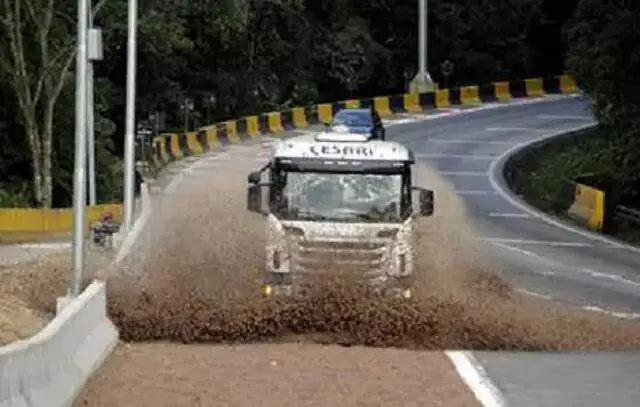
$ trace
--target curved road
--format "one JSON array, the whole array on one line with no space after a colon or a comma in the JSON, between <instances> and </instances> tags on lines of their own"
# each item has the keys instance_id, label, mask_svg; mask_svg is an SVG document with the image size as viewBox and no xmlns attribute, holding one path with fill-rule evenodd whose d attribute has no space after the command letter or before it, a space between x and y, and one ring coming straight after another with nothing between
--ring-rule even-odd
<instances>
[{"instance_id":1,"label":"curved road","mask_svg":"<svg viewBox=\"0 0 640 407\"><path fill-rule=\"evenodd\" d=\"M640 255L637 250L606 242L583 231L572 232L561 225L551 224L517 203L504 191L497 175L502 157L518 145L546 135L590 124L593 120L583 101L575 98L554 98L535 103L519 102L498 108L486 105L477 110L462 112L453 108L442 115L420 115L391 120L388 138L404 143L415 151L417 159L428 162L453 184L466 203L478 236L490 243L490 247L507 267L517 286L529 292L571 302L581 306L590 306L627 314L640 313ZM489 403L484 406L543 407L573 406L588 407L637 407L640 399L640 356L626 353L554 354L536 353L474 352L475 357L486 372L491 382L501 393L498 398L507 403ZM166 195L180 194L186 182L201 187L204 178L209 179L211 171L228 167L241 155L260 161L267 159L275 139L261 139L259 146L235 146L233 155L212 154L175 163L169 168L166 179L160 180L154 189ZM117 383L118 391L106 390L114 394L122 393L122 382ZM114 371L111 376L120 379L121 373ZM475 384L487 384L481 376ZM127 250L136 253L131 244ZM292 131L288 136L304 132Z\"/></svg>"},{"instance_id":2,"label":"curved road","mask_svg":"<svg viewBox=\"0 0 640 407\"><path fill-rule=\"evenodd\" d=\"M583 306L616 312L628 317L640 317L640 250L623 245L596 239L589 232L570 230L558 223L550 224L533 211L514 202L501 179L501 159L520 144L532 141L549 134L563 132L594 123L585 101L575 98L562 98L545 102L511 106L465 113L458 118L445 117L390 128L390 138L406 145L415 151L417 161L425 161L437 169L443 177L453 185L466 204L472 222L480 239L489 242L515 279L518 286L529 293L567 301Z\"/></svg>"},{"instance_id":3,"label":"curved road","mask_svg":"<svg viewBox=\"0 0 640 407\"><path fill-rule=\"evenodd\" d=\"M559 222L548 219L516 200L506 188L501 177L501 162L518 146L553 133L565 132L594 122L585 100L578 98L553 98L548 101L468 112L457 117L446 117L391 127L388 138L407 144L416 154L416 158L427 162L438 170L445 179L451 182L466 204L473 225L479 238L488 241L520 290L527 293L629 318L640 318L640 250L614 242L581 230L568 228ZM606 405L625 407L637 406L640 399L640 354L620 353L567 354L480 352L475 355L508 406L524 407L563 406L600 407Z\"/></svg>"}]
</instances>

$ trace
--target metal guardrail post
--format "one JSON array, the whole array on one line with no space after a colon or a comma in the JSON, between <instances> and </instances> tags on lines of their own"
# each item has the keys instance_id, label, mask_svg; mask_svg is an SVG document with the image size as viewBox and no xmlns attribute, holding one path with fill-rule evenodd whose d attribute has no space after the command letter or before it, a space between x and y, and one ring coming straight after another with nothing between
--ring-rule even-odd
<instances>
[{"instance_id":1,"label":"metal guardrail post","mask_svg":"<svg viewBox=\"0 0 640 407\"><path fill-rule=\"evenodd\" d=\"M640 210L623 206L617 206L615 209L615 216L619 218L632 223L636 225L640 225Z\"/></svg>"}]
</instances>

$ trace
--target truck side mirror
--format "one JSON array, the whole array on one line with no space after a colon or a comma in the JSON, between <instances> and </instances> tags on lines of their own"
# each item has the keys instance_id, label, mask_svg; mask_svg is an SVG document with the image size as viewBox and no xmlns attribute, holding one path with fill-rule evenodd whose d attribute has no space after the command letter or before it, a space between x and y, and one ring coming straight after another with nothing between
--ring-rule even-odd
<instances>
[{"instance_id":1,"label":"truck side mirror","mask_svg":"<svg viewBox=\"0 0 640 407\"><path fill-rule=\"evenodd\" d=\"M265 215L269 213L269 210L264 199L263 200L265 189L267 192L270 184L257 184L249 187L247 191L247 209L248 211Z\"/></svg>"},{"instance_id":2,"label":"truck side mirror","mask_svg":"<svg viewBox=\"0 0 640 407\"><path fill-rule=\"evenodd\" d=\"M257 171L253 171L255 172L251 172L248 176L248 183L253 184L259 184L261 180L261 173Z\"/></svg>"},{"instance_id":3,"label":"truck side mirror","mask_svg":"<svg viewBox=\"0 0 640 407\"><path fill-rule=\"evenodd\" d=\"M412 187L412 190L418 192L419 214L421 216L432 216L434 212L434 192L428 189L417 187Z\"/></svg>"}]
</instances>

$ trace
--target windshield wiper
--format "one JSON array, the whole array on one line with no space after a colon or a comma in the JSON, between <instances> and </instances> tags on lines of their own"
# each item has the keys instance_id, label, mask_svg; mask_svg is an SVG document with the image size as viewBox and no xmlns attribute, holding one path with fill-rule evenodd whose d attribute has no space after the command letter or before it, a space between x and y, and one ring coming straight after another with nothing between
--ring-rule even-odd
<instances>
[{"instance_id":1,"label":"windshield wiper","mask_svg":"<svg viewBox=\"0 0 640 407\"><path fill-rule=\"evenodd\" d=\"M298 211L293 213L292 212L291 217L292 217L299 220L315 220L319 221L326 220L329 218L327 216L321 215L313 212L305 211Z\"/></svg>"},{"instance_id":2,"label":"windshield wiper","mask_svg":"<svg viewBox=\"0 0 640 407\"><path fill-rule=\"evenodd\" d=\"M380 220L382 214L376 213L358 213L354 215L359 219L370 221L373 221Z\"/></svg>"}]
</instances>

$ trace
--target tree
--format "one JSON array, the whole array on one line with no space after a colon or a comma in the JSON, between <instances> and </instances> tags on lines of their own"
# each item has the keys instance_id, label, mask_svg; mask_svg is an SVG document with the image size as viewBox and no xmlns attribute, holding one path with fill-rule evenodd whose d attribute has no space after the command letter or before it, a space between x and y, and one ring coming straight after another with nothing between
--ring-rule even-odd
<instances>
[{"instance_id":1,"label":"tree","mask_svg":"<svg viewBox=\"0 0 640 407\"><path fill-rule=\"evenodd\" d=\"M580 87L590 98L592 109L599 123L602 136L607 146L598 152L600 160L607 163L609 170L608 176L618 187L623 196L634 200L640 190L640 158L637 153L640 147L640 64L640 5L637 1L623 0L615 0L604 3L593 0L580 0L573 17L566 28L568 56L567 63L569 71L577 80Z\"/></svg>"},{"instance_id":2,"label":"tree","mask_svg":"<svg viewBox=\"0 0 640 407\"><path fill-rule=\"evenodd\" d=\"M186 97L195 101L192 122L198 125L298 105L403 92L408 75L415 74L417 47L417 0L219 0L213 1L145 0L141 5L138 29L138 64L136 114L138 121L157 111L165 112L167 131L182 129L184 121L179 107ZM0 105L0 143L10 143L18 133L24 141L0 150L0 180L10 180L0 187L12 195L24 190L24 185L32 184L34 200L45 206L69 203L72 188L73 120L73 69L75 29L75 3L68 0L0 0L0 96L10 99ZM430 4L429 55L430 70L437 81L441 62L448 59L455 63L453 83L481 83L493 80L551 73L538 60L560 60L562 49L548 50L549 35L541 35L550 25L544 21L565 21L568 7L563 7L559 18L553 6L541 11L541 4L552 5L548 0L431 0ZM110 177L116 177L123 146L125 98L127 14L126 2L105 2L95 24L103 28L104 62L95 66L96 131L102 192L120 188ZM103 199L117 199L117 194L108 193Z\"/></svg>"},{"instance_id":3,"label":"tree","mask_svg":"<svg viewBox=\"0 0 640 407\"><path fill-rule=\"evenodd\" d=\"M40 206L51 207L53 184L51 170L52 166L53 124L56 101L68 78L69 70L73 61L72 44L67 34L69 22L56 16L58 11L54 0L47 0L44 6L33 0L3 0L2 17L1 21L4 35L9 40L0 46L0 65L9 78L20 108L20 115L31 153L35 199Z\"/></svg>"}]
</instances>

